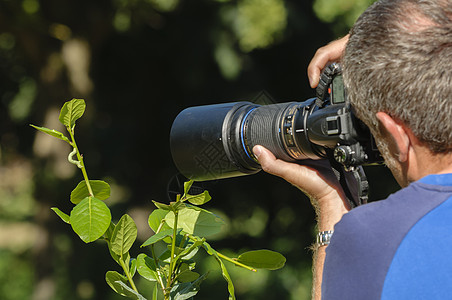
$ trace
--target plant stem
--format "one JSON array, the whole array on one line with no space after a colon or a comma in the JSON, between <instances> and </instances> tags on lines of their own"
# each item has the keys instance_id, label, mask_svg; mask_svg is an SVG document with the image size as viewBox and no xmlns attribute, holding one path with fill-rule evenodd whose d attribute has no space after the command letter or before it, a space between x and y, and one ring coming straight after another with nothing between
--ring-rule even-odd
<instances>
[{"instance_id":1,"label":"plant stem","mask_svg":"<svg viewBox=\"0 0 452 300\"><path fill-rule=\"evenodd\" d=\"M156 269L158 276L158 282L160 285L165 296L166 299L166 294L167 294L165 286L163 282L162 276L160 271L157 267L157 271Z\"/></svg>"},{"instance_id":2,"label":"plant stem","mask_svg":"<svg viewBox=\"0 0 452 300\"><path fill-rule=\"evenodd\" d=\"M174 270L175 264L174 258L176 238L177 232L178 213L178 211L175 211L174 213L175 217L173 229L173 235L171 248L171 252L170 269L170 277Z\"/></svg>"},{"instance_id":3,"label":"plant stem","mask_svg":"<svg viewBox=\"0 0 452 300\"><path fill-rule=\"evenodd\" d=\"M174 282L175 274L172 273L175 271L175 263L176 265L175 254L176 243L178 216L178 209L173 210L174 215L173 234L172 238L171 249L171 253L169 271L167 283L167 290L171 290L171 287ZM180 193L177 197L176 202L180 202Z\"/></svg>"},{"instance_id":4,"label":"plant stem","mask_svg":"<svg viewBox=\"0 0 452 300\"><path fill-rule=\"evenodd\" d=\"M165 291L165 286L163 282L162 275L159 268L159 261L155 253L154 245L151 245L151 250L152 256L154 260L156 266L156 270L158 277L158 282L160 285L162 289L162 291Z\"/></svg>"},{"instance_id":5,"label":"plant stem","mask_svg":"<svg viewBox=\"0 0 452 300\"><path fill-rule=\"evenodd\" d=\"M236 265L244 268L254 272L257 272L257 270L251 267L241 263L220 253L218 252L216 252L218 256Z\"/></svg>"},{"instance_id":6,"label":"plant stem","mask_svg":"<svg viewBox=\"0 0 452 300\"><path fill-rule=\"evenodd\" d=\"M130 274L129 270L126 266L123 260L123 256L121 254L120 262L121 266L123 269L125 273L127 278L128 278L129 282L131 285L132 289L138 293L138 291L132 278Z\"/></svg>"},{"instance_id":7,"label":"plant stem","mask_svg":"<svg viewBox=\"0 0 452 300\"><path fill-rule=\"evenodd\" d=\"M156 270L158 277L158 283L161 286L165 299L169 299L169 293L167 293L163 280L161 272L158 266L159 266L159 260L156 255L155 252L154 245L151 245L151 250L152 256L156 265L157 269ZM162 221L159 226L155 234L158 234L161 230L164 227L162 226L166 223L163 221Z\"/></svg>"},{"instance_id":8,"label":"plant stem","mask_svg":"<svg viewBox=\"0 0 452 300\"><path fill-rule=\"evenodd\" d=\"M162 220L158 228L157 227L157 232L156 230L155 234L158 234L161 230L162 229L164 224L165 224L165 220Z\"/></svg>"},{"instance_id":9,"label":"plant stem","mask_svg":"<svg viewBox=\"0 0 452 300\"><path fill-rule=\"evenodd\" d=\"M158 258L156 256L155 251L153 243L150 248L151 248L151 253L153 258L156 265L157 267L158 265Z\"/></svg>"},{"instance_id":10,"label":"plant stem","mask_svg":"<svg viewBox=\"0 0 452 300\"><path fill-rule=\"evenodd\" d=\"M71 128L67 127L67 131L68 131L71 137L72 143L72 145L76 151L77 158L80 163L81 167L80 169L81 169L89 194L93 197L94 197L94 194L88 178L88 175L85 167L84 164L82 155L81 155L76 143L75 138L74 132L74 128Z\"/></svg>"}]
</instances>

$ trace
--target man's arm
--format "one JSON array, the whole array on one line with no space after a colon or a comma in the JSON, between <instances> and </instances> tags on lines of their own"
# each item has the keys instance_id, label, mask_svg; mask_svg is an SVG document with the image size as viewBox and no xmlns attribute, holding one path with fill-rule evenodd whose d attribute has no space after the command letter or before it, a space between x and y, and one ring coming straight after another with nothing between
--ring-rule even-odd
<instances>
[{"instance_id":1,"label":"man's arm","mask_svg":"<svg viewBox=\"0 0 452 300\"><path fill-rule=\"evenodd\" d=\"M265 172L281 177L298 188L310 197L313 206L317 215L317 224L319 232L333 230L335 225L350 208L343 191L332 170L329 162L325 160L313 161L305 160L302 165L286 162L275 158L273 154L262 146L256 146L253 150L262 167ZM341 57L348 41L349 35L334 41L325 46L318 49L308 67L308 76L311 87L314 88L318 85L321 71L330 62L338 61ZM312 299L321 299L321 288L326 245L314 247L313 268L313 280Z\"/></svg>"},{"instance_id":2,"label":"man's arm","mask_svg":"<svg viewBox=\"0 0 452 300\"><path fill-rule=\"evenodd\" d=\"M278 159L268 150L261 146L256 146L253 150L261 165L265 172L281 177L292 184L297 187L310 197L312 204L316 211L319 231L326 231L333 230L335 225L341 218L343 214L350 210L342 189L339 184L327 160L312 161L310 160L303 161L303 165L299 165L294 163L289 163ZM314 248L313 275L313 299L320 299L321 295L321 286L326 245Z\"/></svg>"}]
</instances>

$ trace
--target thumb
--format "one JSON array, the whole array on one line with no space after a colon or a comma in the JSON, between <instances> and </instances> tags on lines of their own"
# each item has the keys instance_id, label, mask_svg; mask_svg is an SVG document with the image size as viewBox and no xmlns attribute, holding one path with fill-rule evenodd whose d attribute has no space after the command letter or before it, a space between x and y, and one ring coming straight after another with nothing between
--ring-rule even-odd
<instances>
[{"instance_id":1,"label":"thumb","mask_svg":"<svg viewBox=\"0 0 452 300\"><path fill-rule=\"evenodd\" d=\"M254 148L253 146L253 152L255 156L258 160L265 172L269 172L269 169L271 169L273 164L276 159L276 157L268 150L262 146L258 145L257 144Z\"/></svg>"}]
</instances>

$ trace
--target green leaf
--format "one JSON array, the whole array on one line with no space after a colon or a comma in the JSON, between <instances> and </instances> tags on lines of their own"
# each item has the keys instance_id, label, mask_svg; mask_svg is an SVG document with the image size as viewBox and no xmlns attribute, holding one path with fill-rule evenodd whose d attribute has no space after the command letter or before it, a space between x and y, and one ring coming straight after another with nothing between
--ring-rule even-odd
<instances>
[{"instance_id":1,"label":"green leaf","mask_svg":"<svg viewBox=\"0 0 452 300\"><path fill-rule=\"evenodd\" d=\"M152 300L158 300L157 295L158 297L158 283L156 282L152 285L154 285L152 293Z\"/></svg>"},{"instance_id":2,"label":"green leaf","mask_svg":"<svg viewBox=\"0 0 452 300\"><path fill-rule=\"evenodd\" d=\"M189 180L191 181L184 182L184 195L189 195L189 191L194 182L193 180Z\"/></svg>"},{"instance_id":3,"label":"green leaf","mask_svg":"<svg viewBox=\"0 0 452 300\"><path fill-rule=\"evenodd\" d=\"M217 261L220 265L222 271L222 275L225 280L226 280L228 288L229 296L230 294L229 299L235 300L235 289L233 283L227 270L226 267L222 261L218 256L215 256L215 257Z\"/></svg>"},{"instance_id":4,"label":"green leaf","mask_svg":"<svg viewBox=\"0 0 452 300\"><path fill-rule=\"evenodd\" d=\"M137 270L137 259L134 258L130 260L130 275L132 278L135 274Z\"/></svg>"},{"instance_id":5,"label":"green leaf","mask_svg":"<svg viewBox=\"0 0 452 300\"><path fill-rule=\"evenodd\" d=\"M222 275L223 277L226 281L228 286L228 290L230 295L229 299L235 300L235 290L233 284L226 267L221 259L218 255L216 251L206 242L204 242L203 246L209 255L213 255L219 264L222 271Z\"/></svg>"},{"instance_id":6,"label":"green leaf","mask_svg":"<svg viewBox=\"0 0 452 300\"><path fill-rule=\"evenodd\" d=\"M74 207L70 215L70 222L73 229L85 243L88 243L96 240L102 236L106 232L110 225L111 219L111 214L109 209L104 202L93 197L87 197Z\"/></svg>"},{"instance_id":7,"label":"green leaf","mask_svg":"<svg viewBox=\"0 0 452 300\"><path fill-rule=\"evenodd\" d=\"M189 181L184 183L184 196L183 201L189 201L191 204L196 205L201 205L206 203L211 200L211 196L209 195L208 191L204 191L204 192L200 194L194 195L189 194L190 189L195 181L191 180Z\"/></svg>"},{"instance_id":8,"label":"green leaf","mask_svg":"<svg viewBox=\"0 0 452 300\"><path fill-rule=\"evenodd\" d=\"M127 285L127 281L126 277L114 271L108 271L106 274L106 281L111 288L117 293L120 295L133 299L142 300L147 300L142 295L135 291Z\"/></svg>"},{"instance_id":9,"label":"green leaf","mask_svg":"<svg viewBox=\"0 0 452 300\"><path fill-rule=\"evenodd\" d=\"M82 99L72 99L64 104L60 112L59 119L60 122L67 127L72 128L74 127L76 120L78 120L83 114L85 110L86 106L85 101Z\"/></svg>"},{"instance_id":10,"label":"green leaf","mask_svg":"<svg viewBox=\"0 0 452 300\"><path fill-rule=\"evenodd\" d=\"M112 284L113 283L117 281L121 281L122 282L127 283L127 278L123 275L122 275L115 271L107 271L106 276L106 281L112 288L116 293L121 294Z\"/></svg>"},{"instance_id":11,"label":"green leaf","mask_svg":"<svg viewBox=\"0 0 452 300\"><path fill-rule=\"evenodd\" d=\"M111 241L111 239L115 226L116 225L112 222L110 222L110 224L107 230L104 234L105 239L109 241Z\"/></svg>"},{"instance_id":12,"label":"green leaf","mask_svg":"<svg viewBox=\"0 0 452 300\"><path fill-rule=\"evenodd\" d=\"M171 251L169 250L167 250L163 252L159 255L158 260L161 261L162 261L169 264L171 259Z\"/></svg>"},{"instance_id":13,"label":"green leaf","mask_svg":"<svg viewBox=\"0 0 452 300\"><path fill-rule=\"evenodd\" d=\"M57 208L56 207L52 207L51 210L53 210L61 219L62 220L66 223L70 224L70 216L63 212Z\"/></svg>"},{"instance_id":14,"label":"green leaf","mask_svg":"<svg viewBox=\"0 0 452 300\"><path fill-rule=\"evenodd\" d=\"M99 180L89 180L90 185L92 189L94 196L95 197L100 200L105 200L110 197L111 189L109 184L103 181ZM70 197L70 201L75 204L77 204L81 201L87 197L92 196L90 195L85 181L81 181L77 186L71 193Z\"/></svg>"},{"instance_id":15,"label":"green leaf","mask_svg":"<svg viewBox=\"0 0 452 300\"><path fill-rule=\"evenodd\" d=\"M145 254L142 253L138 255L137 260L137 270L140 275L144 278L150 281L157 281L158 277L157 268L154 260Z\"/></svg>"},{"instance_id":16,"label":"green leaf","mask_svg":"<svg viewBox=\"0 0 452 300\"><path fill-rule=\"evenodd\" d=\"M211 200L211 197L208 191L204 191L203 193L196 195L188 195L186 196L186 200L190 202L191 204L196 205L202 205L206 203Z\"/></svg>"},{"instance_id":17,"label":"green leaf","mask_svg":"<svg viewBox=\"0 0 452 300\"><path fill-rule=\"evenodd\" d=\"M155 282L154 285L154 287L152 291L152 300L157 300L158 289L157 282Z\"/></svg>"},{"instance_id":18,"label":"green leaf","mask_svg":"<svg viewBox=\"0 0 452 300\"><path fill-rule=\"evenodd\" d=\"M185 283L194 281L199 278L200 275L197 273L190 270L185 270L183 271L177 275L177 280L180 282Z\"/></svg>"},{"instance_id":19,"label":"green leaf","mask_svg":"<svg viewBox=\"0 0 452 300\"><path fill-rule=\"evenodd\" d=\"M186 207L186 205L181 201L177 201L179 202L172 202L170 203L170 207L173 212L180 211L181 209Z\"/></svg>"},{"instance_id":20,"label":"green leaf","mask_svg":"<svg viewBox=\"0 0 452 300\"><path fill-rule=\"evenodd\" d=\"M129 271L130 264L130 260L131 260L129 252L126 252L122 257L119 255L118 255L111 250L111 244L109 241L108 246L109 252L114 261L118 263L118 265L122 267L125 266Z\"/></svg>"},{"instance_id":21,"label":"green leaf","mask_svg":"<svg viewBox=\"0 0 452 300\"><path fill-rule=\"evenodd\" d=\"M182 202L171 202L169 205L152 200L152 201L157 208L159 209L171 211L178 211L183 207L185 207L185 204Z\"/></svg>"},{"instance_id":22,"label":"green leaf","mask_svg":"<svg viewBox=\"0 0 452 300\"><path fill-rule=\"evenodd\" d=\"M56 130L52 129L53 130L44 127L40 127L30 124L32 127L40 131L50 135L66 142L71 143L67 137L62 133Z\"/></svg>"},{"instance_id":23,"label":"green leaf","mask_svg":"<svg viewBox=\"0 0 452 300\"><path fill-rule=\"evenodd\" d=\"M188 263L184 262L182 262L179 266L179 273L180 273L187 270L191 270L194 268L190 268L190 265Z\"/></svg>"},{"instance_id":24,"label":"green leaf","mask_svg":"<svg viewBox=\"0 0 452 300\"><path fill-rule=\"evenodd\" d=\"M111 244L112 243L108 242L108 246L109 252L114 261L115 261L119 264L118 265L122 266L121 261L121 257L115 253L111 250Z\"/></svg>"},{"instance_id":25,"label":"green leaf","mask_svg":"<svg viewBox=\"0 0 452 300\"><path fill-rule=\"evenodd\" d=\"M152 201L157 208L160 209L170 211L172 210L171 206L166 204L162 203L152 200Z\"/></svg>"},{"instance_id":26,"label":"green leaf","mask_svg":"<svg viewBox=\"0 0 452 300\"><path fill-rule=\"evenodd\" d=\"M173 234L173 229L168 229L163 231L162 231L157 234L155 234L145 241L141 246L141 247L145 247L156 243L157 242L166 238L167 237L171 237ZM180 233L182 229L178 229L177 234L179 234Z\"/></svg>"},{"instance_id":27,"label":"green leaf","mask_svg":"<svg viewBox=\"0 0 452 300\"><path fill-rule=\"evenodd\" d=\"M186 300L191 298L195 296L198 292L200 288L200 284L207 278L208 273L206 273L199 277L198 279L191 283L182 283L174 285L170 293L171 299L176 300Z\"/></svg>"},{"instance_id":28,"label":"green leaf","mask_svg":"<svg viewBox=\"0 0 452 300\"><path fill-rule=\"evenodd\" d=\"M265 269L274 270L282 268L285 265L286 259L282 254L269 250L258 250L246 252L240 255L237 260L239 262L252 267L260 269Z\"/></svg>"},{"instance_id":29,"label":"green leaf","mask_svg":"<svg viewBox=\"0 0 452 300\"><path fill-rule=\"evenodd\" d=\"M128 252L136 239L137 235L137 228L135 223L129 215L125 214L121 218L115 227L111 239L111 250L116 254L120 256Z\"/></svg>"},{"instance_id":30,"label":"green leaf","mask_svg":"<svg viewBox=\"0 0 452 300\"><path fill-rule=\"evenodd\" d=\"M179 211L178 218L178 228L182 228L184 232L198 236L202 236L204 237L215 234L221 231L221 228L224 223L221 219L212 213L208 211L201 209L197 208L197 209L187 207ZM169 212L165 218L166 222L170 227L174 226L174 212Z\"/></svg>"},{"instance_id":31,"label":"green leaf","mask_svg":"<svg viewBox=\"0 0 452 300\"><path fill-rule=\"evenodd\" d=\"M162 221L168 213L168 210L160 209L156 209L152 211L153 212L149 215L148 222L148 223L151 229L155 232L157 232L158 228L159 228Z\"/></svg>"},{"instance_id":32,"label":"green leaf","mask_svg":"<svg viewBox=\"0 0 452 300\"><path fill-rule=\"evenodd\" d=\"M131 299L142 300L147 300L146 298L141 295L141 294L134 290L125 283L121 281L118 281L114 283L117 284L121 287L123 292L127 297Z\"/></svg>"},{"instance_id":33,"label":"green leaf","mask_svg":"<svg viewBox=\"0 0 452 300\"><path fill-rule=\"evenodd\" d=\"M180 258L185 258L183 259L188 260L192 258L197 253L200 246L205 242L205 238L204 238L200 240L196 240L192 243L187 245L183 251L182 251L177 255L175 259L176 261Z\"/></svg>"}]
</instances>

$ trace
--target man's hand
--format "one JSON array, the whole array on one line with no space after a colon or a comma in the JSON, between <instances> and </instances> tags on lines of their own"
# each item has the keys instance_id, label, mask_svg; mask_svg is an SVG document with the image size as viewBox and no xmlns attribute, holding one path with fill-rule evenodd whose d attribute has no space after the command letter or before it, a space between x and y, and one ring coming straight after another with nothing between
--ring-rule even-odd
<instances>
[{"instance_id":1,"label":"man's hand","mask_svg":"<svg viewBox=\"0 0 452 300\"><path fill-rule=\"evenodd\" d=\"M304 160L302 165L286 162L276 158L270 151L261 146L254 146L253 151L258 159L264 171L282 178L294 185L300 189L309 196L318 216L318 230L321 231L333 230L334 226L350 208L342 190L327 160ZM317 300L321 300L321 287L326 245L318 248L314 250L313 265L313 278L312 299Z\"/></svg>"},{"instance_id":2,"label":"man's hand","mask_svg":"<svg viewBox=\"0 0 452 300\"><path fill-rule=\"evenodd\" d=\"M314 88L318 85L321 71L327 64L333 62L338 61L341 57L345 49L346 45L348 41L349 35L347 35L342 38L334 41L325 46L322 47L317 50L308 67L308 76L311 88Z\"/></svg>"},{"instance_id":3,"label":"man's hand","mask_svg":"<svg viewBox=\"0 0 452 300\"><path fill-rule=\"evenodd\" d=\"M310 197L312 203L318 215L318 225L320 231L328 230L332 230L334 226L350 208L340 185L334 174L328 161L326 160L304 160L302 165L286 162L276 158L270 151L261 146L255 146L252 150L258 159L264 171L282 178L294 185Z\"/></svg>"}]
</instances>

